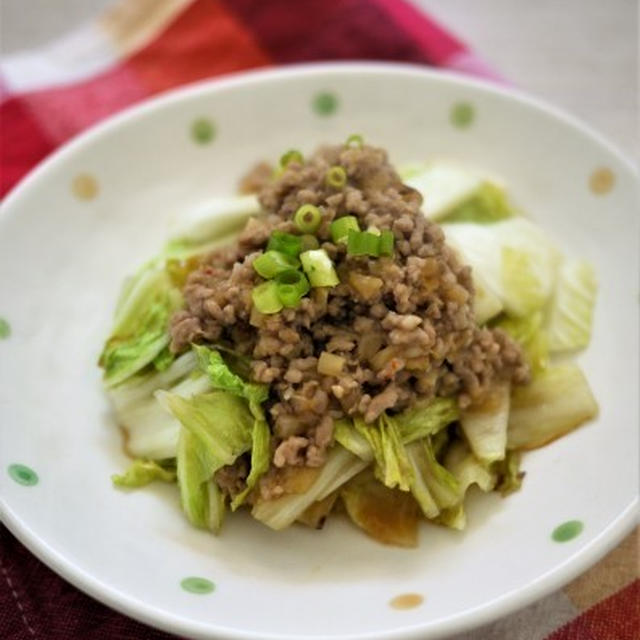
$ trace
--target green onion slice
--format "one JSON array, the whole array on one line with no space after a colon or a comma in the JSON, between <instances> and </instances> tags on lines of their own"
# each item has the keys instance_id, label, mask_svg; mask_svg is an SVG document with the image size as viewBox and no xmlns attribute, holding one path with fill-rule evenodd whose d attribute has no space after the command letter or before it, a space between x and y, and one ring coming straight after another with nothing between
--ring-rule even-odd
<instances>
[{"instance_id":1,"label":"green onion slice","mask_svg":"<svg viewBox=\"0 0 640 640\"><path fill-rule=\"evenodd\" d=\"M306 234L301 236L302 252L319 248L319 242L316 236L310 234Z\"/></svg>"},{"instance_id":2,"label":"green onion slice","mask_svg":"<svg viewBox=\"0 0 640 640\"><path fill-rule=\"evenodd\" d=\"M254 287L252 291L252 300L255 307L260 313L267 314L271 314L279 312L284 307L279 297L276 282L271 280Z\"/></svg>"},{"instance_id":3,"label":"green onion slice","mask_svg":"<svg viewBox=\"0 0 640 640\"><path fill-rule=\"evenodd\" d=\"M392 231L388 230L384 230L380 233L379 240L379 256L392 256L394 251L394 247L395 237Z\"/></svg>"},{"instance_id":4,"label":"green onion slice","mask_svg":"<svg viewBox=\"0 0 640 640\"><path fill-rule=\"evenodd\" d=\"M290 149L281 156L280 161L280 167L284 169L288 164L292 162L296 162L300 164L304 164L304 158L300 151L294 149Z\"/></svg>"},{"instance_id":5,"label":"green onion slice","mask_svg":"<svg viewBox=\"0 0 640 640\"><path fill-rule=\"evenodd\" d=\"M340 189L346 185L347 181L347 175L345 169L342 167L337 165L329 168L326 174L325 179L327 185L335 188Z\"/></svg>"},{"instance_id":6,"label":"green onion slice","mask_svg":"<svg viewBox=\"0 0 640 640\"><path fill-rule=\"evenodd\" d=\"M317 249L304 252L300 255L300 260L305 273L312 287L324 287L339 285L339 279L334 268L332 261L324 249Z\"/></svg>"},{"instance_id":7,"label":"green onion slice","mask_svg":"<svg viewBox=\"0 0 640 640\"><path fill-rule=\"evenodd\" d=\"M277 292L280 301L286 308L295 308L299 306L301 298L308 293L310 286L309 282L302 272L295 270L291 270L280 273L275 280Z\"/></svg>"},{"instance_id":8,"label":"green onion slice","mask_svg":"<svg viewBox=\"0 0 640 640\"><path fill-rule=\"evenodd\" d=\"M320 225L322 221L322 216L320 210L315 206L311 204L305 204L297 209L294 217L294 221L299 230L304 233L314 233Z\"/></svg>"},{"instance_id":9,"label":"green onion slice","mask_svg":"<svg viewBox=\"0 0 640 640\"><path fill-rule=\"evenodd\" d=\"M358 134L352 134L346 139L345 146L349 147L358 148L362 148L364 144L364 140L362 136Z\"/></svg>"},{"instance_id":10,"label":"green onion slice","mask_svg":"<svg viewBox=\"0 0 640 640\"><path fill-rule=\"evenodd\" d=\"M280 231L273 231L269 239L267 246L267 250L271 250L278 251L292 257L297 257L302 250L302 241L300 237L295 235Z\"/></svg>"},{"instance_id":11,"label":"green onion slice","mask_svg":"<svg viewBox=\"0 0 640 640\"><path fill-rule=\"evenodd\" d=\"M344 216L333 221L330 226L331 237L334 243L347 242L348 235L350 230L356 231L360 231L357 218L353 216Z\"/></svg>"},{"instance_id":12,"label":"green onion slice","mask_svg":"<svg viewBox=\"0 0 640 640\"><path fill-rule=\"evenodd\" d=\"M266 252L254 260L253 265L254 270L262 277L268 279L276 277L278 274L298 267L300 263L297 259L279 251L273 250L267 250Z\"/></svg>"},{"instance_id":13,"label":"green onion slice","mask_svg":"<svg viewBox=\"0 0 640 640\"><path fill-rule=\"evenodd\" d=\"M349 230L347 244L347 254L354 256L362 256L366 255L376 257L380 256L380 236L370 232Z\"/></svg>"}]
</instances>

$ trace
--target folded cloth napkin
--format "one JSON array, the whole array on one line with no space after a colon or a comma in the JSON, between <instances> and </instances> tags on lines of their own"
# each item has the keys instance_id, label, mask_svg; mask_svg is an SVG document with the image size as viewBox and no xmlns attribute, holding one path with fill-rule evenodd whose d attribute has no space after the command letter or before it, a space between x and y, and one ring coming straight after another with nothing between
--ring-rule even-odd
<instances>
[{"instance_id":1,"label":"folded cloth napkin","mask_svg":"<svg viewBox=\"0 0 640 640\"><path fill-rule=\"evenodd\" d=\"M98 19L48 47L9 56L0 62L0 121L2 126L0 158L1 196L10 190L31 168L61 144L89 126L119 110L172 87L244 69L306 61L356 59L403 61L438 66L496 80L500 79L457 39L428 17L403 0L181 0L123 0ZM569 586L526 609L489 626L460 636L457 640L629 640L640 637L639 584L637 577L637 531L597 566ZM4 527L0 527L0 639L17 640L22 638L65 639L167 639L171 637L114 612L70 586L28 552Z\"/></svg>"}]
</instances>

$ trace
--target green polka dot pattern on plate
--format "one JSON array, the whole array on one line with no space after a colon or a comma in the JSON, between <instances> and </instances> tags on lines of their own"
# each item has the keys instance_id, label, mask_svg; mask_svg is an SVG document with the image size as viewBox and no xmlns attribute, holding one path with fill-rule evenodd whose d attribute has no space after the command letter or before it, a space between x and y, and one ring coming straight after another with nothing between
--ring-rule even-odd
<instances>
[{"instance_id":1,"label":"green polka dot pattern on plate","mask_svg":"<svg viewBox=\"0 0 640 640\"><path fill-rule=\"evenodd\" d=\"M216 131L215 126L212 121L206 118L199 118L194 120L191 126L191 135L194 141L199 144L208 144L214 139Z\"/></svg>"},{"instance_id":2,"label":"green polka dot pattern on plate","mask_svg":"<svg viewBox=\"0 0 640 640\"><path fill-rule=\"evenodd\" d=\"M11 330L10 326L7 320L1 317L0 318L0 340L8 338L10 336Z\"/></svg>"},{"instance_id":3,"label":"green polka dot pattern on plate","mask_svg":"<svg viewBox=\"0 0 640 640\"><path fill-rule=\"evenodd\" d=\"M582 531L584 527L583 522L576 520L572 520L563 523L554 529L551 535L552 539L557 542L566 542L571 540L578 536Z\"/></svg>"},{"instance_id":4,"label":"green polka dot pattern on plate","mask_svg":"<svg viewBox=\"0 0 640 640\"><path fill-rule=\"evenodd\" d=\"M215 584L211 581L205 578L192 576L183 579L180 584L185 591L196 594L207 594L212 593L215 589Z\"/></svg>"},{"instance_id":5,"label":"green polka dot pattern on plate","mask_svg":"<svg viewBox=\"0 0 640 640\"><path fill-rule=\"evenodd\" d=\"M17 483L24 486L33 486L37 484L39 480L37 473L25 465L16 463L8 466L8 475Z\"/></svg>"},{"instance_id":6,"label":"green polka dot pattern on plate","mask_svg":"<svg viewBox=\"0 0 640 640\"><path fill-rule=\"evenodd\" d=\"M320 92L313 97L312 106L315 113L321 116L327 116L332 114L337 110L338 104L338 100L334 93L326 92Z\"/></svg>"},{"instance_id":7,"label":"green polka dot pattern on plate","mask_svg":"<svg viewBox=\"0 0 640 640\"><path fill-rule=\"evenodd\" d=\"M466 128L470 126L474 120L475 112L473 106L467 102L458 102L451 107L450 118L452 125L458 128Z\"/></svg>"}]
</instances>

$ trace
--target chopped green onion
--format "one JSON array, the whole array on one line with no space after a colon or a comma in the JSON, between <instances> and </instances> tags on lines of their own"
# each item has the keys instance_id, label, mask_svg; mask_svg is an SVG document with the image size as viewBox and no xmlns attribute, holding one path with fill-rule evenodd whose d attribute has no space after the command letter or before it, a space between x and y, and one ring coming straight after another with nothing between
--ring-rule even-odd
<instances>
[{"instance_id":1,"label":"chopped green onion","mask_svg":"<svg viewBox=\"0 0 640 640\"><path fill-rule=\"evenodd\" d=\"M280 161L280 167L284 169L288 164L292 162L296 162L300 164L304 164L304 159L300 151L294 149L290 149L281 156Z\"/></svg>"},{"instance_id":2,"label":"chopped green onion","mask_svg":"<svg viewBox=\"0 0 640 640\"><path fill-rule=\"evenodd\" d=\"M392 256L394 251L394 247L395 237L392 231L388 230L383 230L380 235L379 240L379 256Z\"/></svg>"},{"instance_id":3,"label":"chopped green onion","mask_svg":"<svg viewBox=\"0 0 640 640\"><path fill-rule=\"evenodd\" d=\"M358 134L352 134L346 139L345 146L349 147L360 148L364 145L364 141L362 136Z\"/></svg>"},{"instance_id":4,"label":"chopped green onion","mask_svg":"<svg viewBox=\"0 0 640 640\"><path fill-rule=\"evenodd\" d=\"M344 216L333 221L330 226L331 237L334 243L346 242L350 230L359 231L359 226L357 218L353 216Z\"/></svg>"},{"instance_id":5,"label":"chopped green onion","mask_svg":"<svg viewBox=\"0 0 640 640\"><path fill-rule=\"evenodd\" d=\"M344 168L336 165L329 168L326 174L325 180L327 185L338 189L342 188L346 185L347 181L347 176L346 172Z\"/></svg>"},{"instance_id":6,"label":"chopped green onion","mask_svg":"<svg viewBox=\"0 0 640 640\"><path fill-rule=\"evenodd\" d=\"M279 312L284 307L278 295L277 286L276 281L270 280L254 287L252 291L252 298L254 306L260 313L267 314L271 314Z\"/></svg>"},{"instance_id":7,"label":"chopped green onion","mask_svg":"<svg viewBox=\"0 0 640 640\"><path fill-rule=\"evenodd\" d=\"M278 251L289 256L296 257L299 255L302 250L302 241L300 237L295 235L280 231L273 231L270 237L267 246L267 250L271 250Z\"/></svg>"},{"instance_id":8,"label":"chopped green onion","mask_svg":"<svg viewBox=\"0 0 640 640\"><path fill-rule=\"evenodd\" d=\"M365 231L359 231L349 230L347 245L347 254L354 256L361 256L366 255L376 257L380 256L380 237L373 233Z\"/></svg>"},{"instance_id":9,"label":"chopped green onion","mask_svg":"<svg viewBox=\"0 0 640 640\"><path fill-rule=\"evenodd\" d=\"M268 279L273 278L282 272L297 268L300 262L295 258L279 251L269 250L254 260L253 265L254 270L261 276Z\"/></svg>"},{"instance_id":10,"label":"chopped green onion","mask_svg":"<svg viewBox=\"0 0 640 640\"><path fill-rule=\"evenodd\" d=\"M302 252L319 248L319 242L317 238L313 235L309 234L304 234L306 235L301 236L302 248L301 250Z\"/></svg>"},{"instance_id":11,"label":"chopped green onion","mask_svg":"<svg viewBox=\"0 0 640 640\"><path fill-rule=\"evenodd\" d=\"M284 306L288 308L294 308L299 306L301 298L309 291L310 287L309 282L303 273L296 270L289 270L278 275L275 280L279 299Z\"/></svg>"},{"instance_id":12,"label":"chopped green onion","mask_svg":"<svg viewBox=\"0 0 640 640\"><path fill-rule=\"evenodd\" d=\"M317 287L334 286L339 284L339 279L334 268L332 261L324 249L317 249L304 252L300 255L302 266L312 287Z\"/></svg>"},{"instance_id":13,"label":"chopped green onion","mask_svg":"<svg viewBox=\"0 0 640 640\"><path fill-rule=\"evenodd\" d=\"M316 231L322 222L322 216L320 210L315 206L311 204L305 204L297 209L294 217L294 221L299 230L305 233L312 233Z\"/></svg>"}]
</instances>

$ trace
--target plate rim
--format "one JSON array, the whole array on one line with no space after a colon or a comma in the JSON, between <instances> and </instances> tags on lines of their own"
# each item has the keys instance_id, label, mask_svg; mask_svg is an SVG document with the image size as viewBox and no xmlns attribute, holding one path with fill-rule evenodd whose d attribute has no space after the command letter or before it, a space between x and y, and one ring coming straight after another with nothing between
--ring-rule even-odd
<instances>
[{"instance_id":1,"label":"plate rim","mask_svg":"<svg viewBox=\"0 0 640 640\"><path fill-rule=\"evenodd\" d=\"M427 68L416 64L385 62L348 62L294 64L271 68L237 72L207 79L169 90L131 106L103 120L72 138L37 165L12 188L0 206L0 220L33 184L78 150L109 134L124 124L145 117L166 106L206 92L215 93L247 84L265 84L274 80L323 75L384 74L401 75L419 80L443 82L491 94L548 115L590 139L615 158L637 183L639 171L630 157L587 123L561 109L523 91L454 72ZM491 601L460 612L442 620L399 627L382 633L361 633L308 637L317 640L321 637L349 640L419 640L427 630L434 638L474 629L520 609L560 588L594 564L621 541L639 521L639 499L637 494L623 511L585 547L527 585L507 592ZM11 510L4 497L0 495L0 518L12 534L40 560L65 580L102 603L132 618L165 631L201 638L216 636L239 640L285 640L300 636L255 632L204 623L158 608L104 583L97 577L87 572L54 549Z\"/></svg>"}]
</instances>

